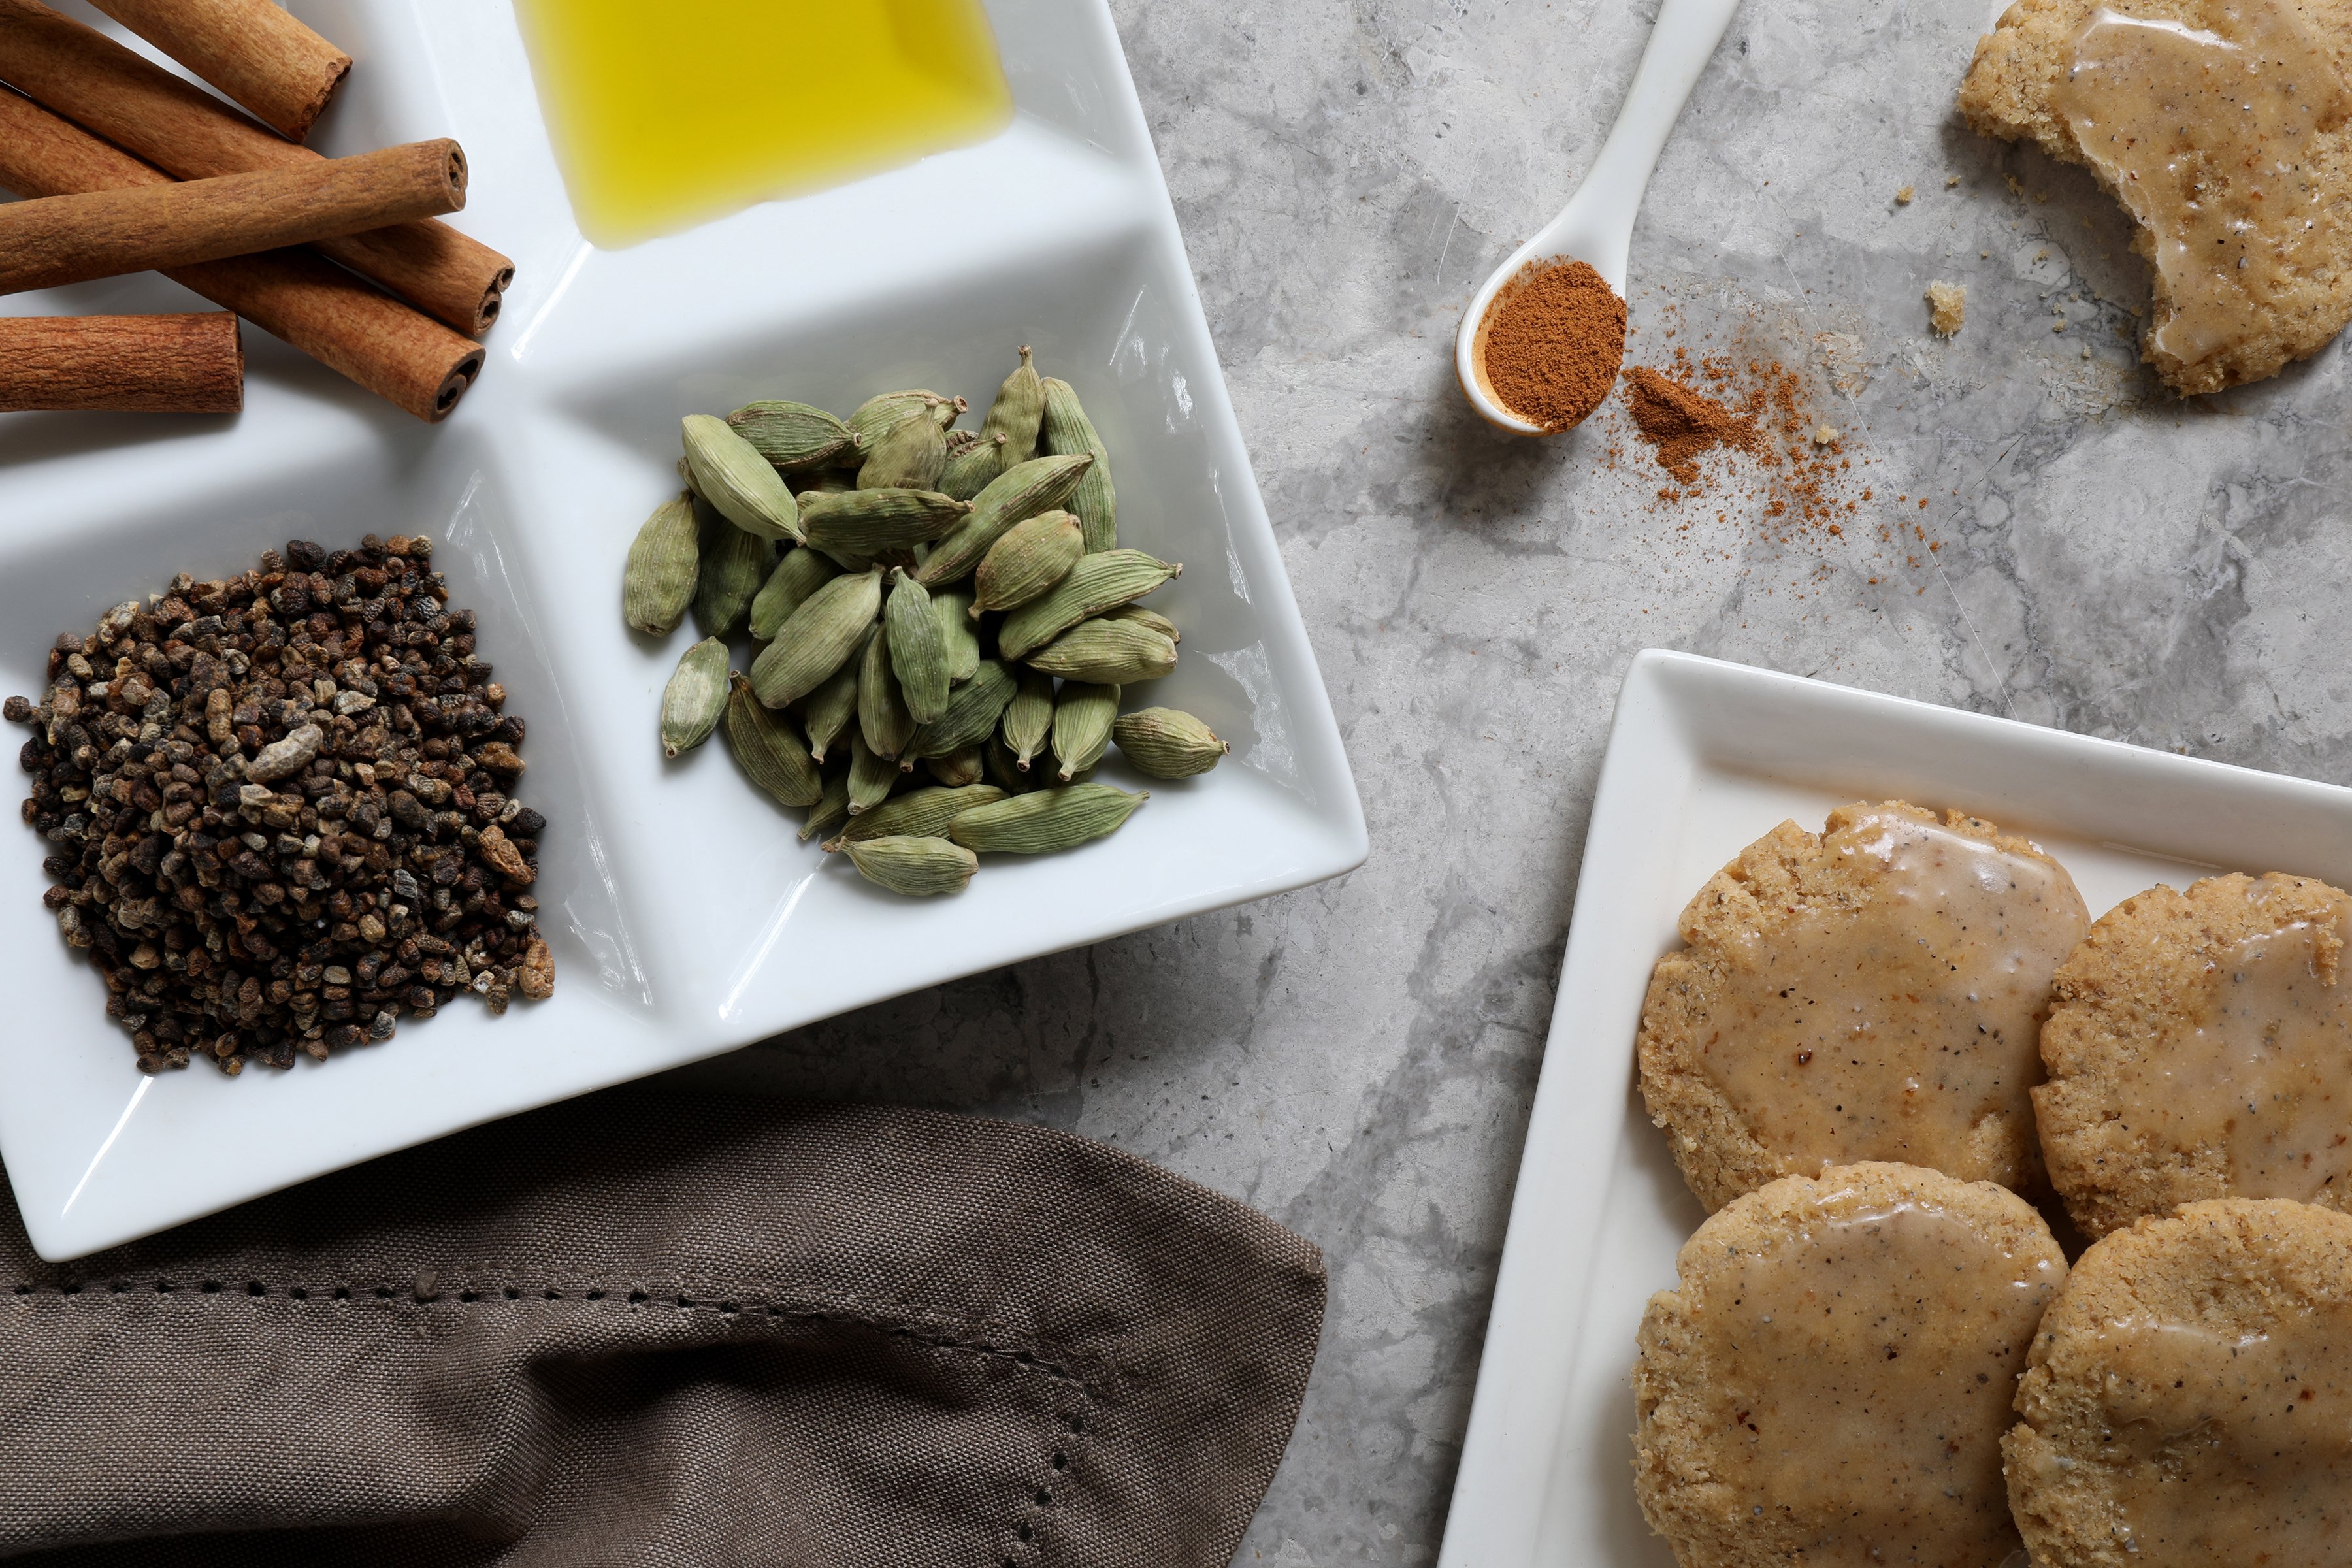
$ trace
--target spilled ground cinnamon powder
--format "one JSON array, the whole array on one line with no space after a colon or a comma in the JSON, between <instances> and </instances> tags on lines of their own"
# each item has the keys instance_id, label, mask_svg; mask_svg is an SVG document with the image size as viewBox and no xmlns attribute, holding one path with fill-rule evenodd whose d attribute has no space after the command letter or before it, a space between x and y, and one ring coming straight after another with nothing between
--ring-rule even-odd
<instances>
[{"instance_id":1,"label":"spilled ground cinnamon powder","mask_svg":"<svg viewBox=\"0 0 2352 1568\"><path fill-rule=\"evenodd\" d=\"M1736 413L1714 399L1670 379L1648 367L1636 367L1628 376L1627 399L1639 435L1654 447L1659 463L1679 482L1688 487L1698 482L1697 457L1720 445L1752 455L1762 455L1765 443L1753 413Z\"/></svg>"},{"instance_id":2,"label":"spilled ground cinnamon powder","mask_svg":"<svg viewBox=\"0 0 2352 1568\"><path fill-rule=\"evenodd\" d=\"M1602 404L1613 387L1623 358L1627 320L1626 304L1589 263L1572 261L1546 268L1507 294L1494 310L1482 346L1483 369L1493 394L1512 412L1550 435L1577 426Z\"/></svg>"}]
</instances>

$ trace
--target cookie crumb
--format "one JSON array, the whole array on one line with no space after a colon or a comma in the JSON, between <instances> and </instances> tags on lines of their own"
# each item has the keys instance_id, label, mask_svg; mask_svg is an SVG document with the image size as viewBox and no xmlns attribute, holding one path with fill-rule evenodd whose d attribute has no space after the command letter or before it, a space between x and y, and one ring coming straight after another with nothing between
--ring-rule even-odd
<instances>
[{"instance_id":1,"label":"cookie crumb","mask_svg":"<svg viewBox=\"0 0 2352 1568\"><path fill-rule=\"evenodd\" d=\"M1924 295L1930 308L1930 327L1937 335L1948 338L1957 333L1965 322L1966 286L1937 280L1930 283Z\"/></svg>"},{"instance_id":2,"label":"cookie crumb","mask_svg":"<svg viewBox=\"0 0 2352 1568\"><path fill-rule=\"evenodd\" d=\"M1811 439L1814 445L1826 447L1836 443L1839 438L1839 432L1824 424L1820 426L1812 432Z\"/></svg>"},{"instance_id":3,"label":"cookie crumb","mask_svg":"<svg viewBox=\"0 0 2352 1568\"><path fill-rule=\"evenodd\" d=\"M1915 198L1915 187L1907 184L1898 189L1895 195L1895 201L1899 205L1909 205Z\"/></svg>"},{"instance_id":4,"label":"cookie crumb","mask_svg":"<svg viewBox=\"0 0 2352 1568\"><path fill-rule=\"evenodd\" d=\"M1952 188L1958 186L1960 183L1960 176L1957 174L1952 174L1948 176L1945 182L1946 188Z\"/></svg>"}]
</instances>

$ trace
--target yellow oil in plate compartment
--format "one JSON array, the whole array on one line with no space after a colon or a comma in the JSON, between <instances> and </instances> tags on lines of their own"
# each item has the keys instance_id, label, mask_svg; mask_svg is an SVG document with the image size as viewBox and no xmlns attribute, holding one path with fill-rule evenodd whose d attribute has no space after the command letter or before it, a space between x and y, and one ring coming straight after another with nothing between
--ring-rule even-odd
<instances>
[{"instance_id":1,"label":"yellow oil in plate compartment","mask_svg":"<svg viewBox=\"0 0 2352 1568\"><path fill-rule=\"evenodd\" d=\"M991 137L1009 122L1013 106L981 0L517 0L539 93L575 215L587 237L611 247L687 228L761 201L836 184Z\"/></svg>"}]
</instances>

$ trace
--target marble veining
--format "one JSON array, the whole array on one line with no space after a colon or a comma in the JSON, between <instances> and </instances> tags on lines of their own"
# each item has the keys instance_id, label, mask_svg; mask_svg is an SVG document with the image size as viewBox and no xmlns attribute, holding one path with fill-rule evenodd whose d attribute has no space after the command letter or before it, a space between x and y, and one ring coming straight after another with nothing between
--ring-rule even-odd
<instances>
[{"instance_id":1,"label":"marble veining","mask_svg":"<svg viewBox=\"0 0 2352 1568\"><path fill-rule=\"evenodd\" d=\"M1112 0L1244 426L1348 743L1374 836L1371 861L1343 881L904 998L694 1071L783 1091L898 1099L1032 1118L1111 1141L1273 1213L1327 1248L1334 1289L1322 1354L1293 1448L1237 1561L1299 1568L1431 1563L1440 1540L1614 690L1633 651L1659 645L2323 780L2352 774L2352 679L2332 631L2348 564L2342 345L2264 384L2185 404L2158 387L2125 336L2147 293L2122 218L2083 172L1970 134L1950 106L1986 12L1896 0L1748 0L1666 151L1635 237L1631 285L1636 363L1709 331L1765 346L1822 387L1821 414L1874 461L1872 485L1941 550L1871 548L1865 530L1777 544L1751 514L1657 507L1639 448L1606 468L1606 430L1525 444L1480 426L1452 386L1449 345L1470 289L1564 199L1608 129L1655 8L1591 0ZM1921 290L1935 278L1968 285L1969 323L1948 344L1929 337Z\"/></svg>"}]
</instances>

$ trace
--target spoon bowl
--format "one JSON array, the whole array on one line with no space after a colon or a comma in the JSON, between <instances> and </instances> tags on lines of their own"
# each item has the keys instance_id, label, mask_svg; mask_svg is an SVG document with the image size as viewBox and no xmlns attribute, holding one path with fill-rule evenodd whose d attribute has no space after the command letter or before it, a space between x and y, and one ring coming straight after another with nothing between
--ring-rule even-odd
<instances>
[{"instance_id":1,"label":"spoon bowl","mask_svg":"<svg viewBox=\"0 0 2352 1568\"><path fill-rule=\"evenodd\" d=\"M1560 213L1504 262L1473 295L1456 337L1456 373L1463 393L1475 412L1500 429L1532 437L1553 433L1513 413L1494 392L1485 371L1485 342L1498 307L1543 270L1578 259L1588 263L1622 299L1625 290L1633 228L1647 185L1669 133L1738 4L1738 0L1664 0L1626 98L1626 101L1590 172Z\"/></svg>"}]
</instances>

